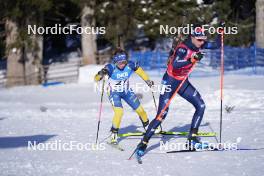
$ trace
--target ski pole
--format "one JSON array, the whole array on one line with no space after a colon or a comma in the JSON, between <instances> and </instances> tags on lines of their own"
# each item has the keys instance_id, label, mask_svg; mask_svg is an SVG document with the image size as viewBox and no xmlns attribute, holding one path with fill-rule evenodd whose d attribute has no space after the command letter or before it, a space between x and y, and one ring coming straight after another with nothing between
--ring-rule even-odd
<instances>
[{"instance_id":1,"label":"ski pole","mask_svg":"<svg viewBox=\"0 0 264 176\"><path fill-rule=\"evenodd\" d=\"M102 88L101 97L99 111L98 121L97 128L96 140L96 144L97 144L99 132L101 120L102 108L103 102L104 88L105 83L105 79L103 77L103 81Z\"/></svg>"},{"instance_id":2,"label":"ski pole","mask_svg":"<svg viewBox=\"0 0 264 176\"><path fill-rule=\"evenodd\" d=\"M156 101L154 94L153 90L152 92L151 90L152 94L152 95L155 107L156 111L157 113L158 111L158 109ZM160 130L163 131L162 129L162 125L160 123Z\"/></svg>"},{"instance_id":3,"label":"ski pole","mask_svg":"<svg viewBox=\"0 0 264 176\"><path fill-rule=\"evenodd\" d=\"M131 160L133 156L136 152L137 148L135 149L134 150L130 156L129 156L128 160Z\"/></svg>"},{"instance_id":4,"label":"ski pole","mask_svg":"<svg viewBox=\"0 0 264 176\"><path fill-rule=\"evenodd\" d=\"M220 142L221 144L222 134L222 126L223 110L223 89L224 73L224 34L222 30L221 35L221 63L220 78L221 76L220 81L220 102L221 100L220 105L220 134L219 132L220 138Z\"/></svg>"},{"instance_id":5,"label":"ski pole","mask_svg":"<svg viewBox=\"0 0 264 176\"><path fill-rule=\"evenodd\" d=\"M154 103L156 111L158 111L156 100L154 94L154 93L155 92L151 91L152 92L152 96Z\"/></svg>"}]
</instances>

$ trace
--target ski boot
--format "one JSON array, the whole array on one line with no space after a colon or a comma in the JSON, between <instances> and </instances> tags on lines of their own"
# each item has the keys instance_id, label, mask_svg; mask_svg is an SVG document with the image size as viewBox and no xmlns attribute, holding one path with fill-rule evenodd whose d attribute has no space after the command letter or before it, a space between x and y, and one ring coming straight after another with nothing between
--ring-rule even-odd
<instances>
[{"instance_id":1,"label":"ski boot","mask_svg":"<svg viewBox=\"0 0 264 176\"><path fill-rule=\"evenodd\" d=\"M112 133L111 136L110 143L114 145L117 145L118 144L117 137L118 139L117 133Z\"/></svg>"},{"instance_id":2,"label":"ski boot","mask_svg":"<svg viewBox=\"0 0 264 176\"><path fill-rule=\"evenodd\" d=\"M118 143L117 138L118 140L118 129L112 127L110 131L112 132L111 136L110 141L109 143L115 145L119 144Z\"/></svg>"},{"instance_id":3,"label":"ski boot","mask_svg":"<svg viewBox=\"0 0 264 176\"><path fill-rule=\"evenodd\" d=\"M147 131L147 127L149 124L149 120L148 120L145 122L142 121L143 127L145 130L146 131ZM160 134L158 133L162 132L162 129L160 124L155 130L155 134Z\"/></svg>"},{"instance_id":4,"label":"ski boot","mask_svg":"<svg viewBox=\"0 0 264 176\"><path fill-rule=\"evenodd\" d=\"M142 141L138 144L137 149L135 154L141 157L145 154L145 151L147 147L147 143L143 141Z\"/></svg>"},{"instance_id":5,"label":"ski boot","mask_svg":"<svg viewBox=\"0 0 264 176\"><path fill-rule=\"evenodd\" d=\"M146 132L147 128L148 124L149 126L149 120L148 120L145 122L142 121L143 128L144 128Z\"/></svg>"},{"instance_id":6,"label":"ski boot","mask_svg":"<svg viewBox=\"0 0 264 176\"><path fill-rule=\"evenodd\" d=\"M198 136L197 138L198 130L197 128L195 128L191 129L191 130L186 143L186 148L189 150L201 150L208 149L209 145L207 142L202 142Z\"/></svg>"},{"instance_id":7,"label":"ski boot","mask_svg":"<svg viewBox=\"0 0 264 176\"><path fill-rule=\"evenodd\" d=\"M160 124L155 130L155 134L158 134L162 132L162 129Z\"/></svg>"},{"instance_id":8,"label":"ski boot","mask_svg":"<svg viewBox=\"0 0 264 176\"><path fill-rule=\"evenodd\" d=\"M189 139L188 137L186 144L186 148L189 150L201 150L208 149L209 146L207 142L205 142L199 141L201 140L197 137L190 137Z\"/></svg>"},{"instance_id":9,"label":"ski boot","mask_svg":"<svg viewBox=\"0 0 264 176\"><path fill-rule=\"evenodd\" d=\"M135 153L136 158L139 164L142 164L142 159L140 159L144 156L146 148L147 148L147 142L141 141L138 145L136 150Z\"/></svg>"}]
</instances>

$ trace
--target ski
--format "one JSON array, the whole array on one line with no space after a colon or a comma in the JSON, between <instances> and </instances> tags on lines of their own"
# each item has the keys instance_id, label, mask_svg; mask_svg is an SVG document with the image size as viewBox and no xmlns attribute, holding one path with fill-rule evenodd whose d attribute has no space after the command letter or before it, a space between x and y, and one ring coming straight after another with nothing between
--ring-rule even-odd
<instances>
[{"instance_id":1,"label":"ski","mask_svg":"<svg viewBox=\"0 0 264 176\"><path fill-rule=\"evenodd\" d=\"M189 132L180 132L166 131L161 131L160 134L165 135L177 135L188 136L189 134ZM215 137L216 135L216 133L214 132L197 132L199 133L195 136L206 137ZM194 134L193 135L194 137Z\"/></svg>"},{"instance_id":2,"label":"ski","mask_svg":"<svg viewBox=\"0 0 264 176\"><path fill-rule=\"evenodd\" d=\"M118 150L123 151L125 150L118 144L115 144L108 142L107 143L108 145Z\"/></svg>"},{"instance_id":3,"label":"ski","mask_svg":"<svg viewBox=\"0 0 264 176\"><path fill-rule=\"evenodd\" d=\"M218 149L206 149L198 150L194 150L182 149L184 150L179 150L169 151L165 153L178 153L193 152L202 152L217 151L226 151L228 150ZM229 151L231 151L230 149Z\"/></svg>"},{"instance_id":4,"label":"ski","mask_svg":"<svg viewBox=\"0 0 264 176\"><path fill-rule=\"evenodd\" d=\"M184 136L188 136L189 132L183 132L167 131L162 131L158 133L155 133L155 135L175 135ZM118 134L118 137L123 137L138 136L142 136L146 133L144 132L129 132L127 133L122 133ZM197 136L204 137L215 137L216 135L216 133L214 132L199 132Z\"/></svg>"},{"instance_id":5,"label":"ski","mask_svg":"<svg viewBox=\"0 0 264 176\"><path fill-rule=\"evenodd\" d=\"M127 133L120 133L119 132L118 137L124 137L137 136L142 136L146 133L144 132L129 132Z\"/></svg>"},{"instance_id":6,"label":"ski","mask_svg":"<svg viewBox=\"0 0 264 176\"><path fill-rule=\"evenodd\" d=\"M260 150L264 150L264 148L245 148L229 149L216 149L218 148L211 149L207 148L209 149L193 150L184 149L182 150L176 150L165 152L168 153L178 153L193 152L216 152L231 151L249 151Z\"/></svg>"}]
</instances>

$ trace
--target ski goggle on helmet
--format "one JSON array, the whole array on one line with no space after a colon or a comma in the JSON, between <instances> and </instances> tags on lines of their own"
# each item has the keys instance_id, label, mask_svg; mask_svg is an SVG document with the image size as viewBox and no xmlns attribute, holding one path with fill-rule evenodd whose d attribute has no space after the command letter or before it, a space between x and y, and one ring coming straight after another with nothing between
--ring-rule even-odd
<instances>
[{"instance_id":1,"label":"ski goggle on helmet","mask_svg":"<svg viewBox=\"0 0 264 176\"><path fill-rule=\"evenodd\" d=\"M198 40L199 41L203 41L207 40L207 37L203 28L201 27L195 27L192 32L191 36Z\"/></svg>"},{"instance_id":2,"label":"ski goggle on helmet","mask_svg":"<svg viewBox=\"0 0 264 176\"><path fill-rule=\"evenodd\" d=\"M127 58L126 54L118 54L113 57L113 61L115 65L123 64L127 64Z\"/></svg>"}]
</instances>

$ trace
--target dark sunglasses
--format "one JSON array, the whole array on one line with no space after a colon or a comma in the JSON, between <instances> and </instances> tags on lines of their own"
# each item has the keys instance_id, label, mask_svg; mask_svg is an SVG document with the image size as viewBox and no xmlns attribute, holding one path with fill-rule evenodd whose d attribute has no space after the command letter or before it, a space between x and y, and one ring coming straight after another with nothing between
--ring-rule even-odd
<instances>
[{"instance_id":1,"label":"dark sunglasses","mask_svg":"<svg viewBox=\"0 0 264 176\"><path fill-rule=\"evenodd\" d=\"M205 42L205 40L203 39L195 39L200 42Z\"/></svg>"},{"instance_id":2,"label":"dark sunglasses","mask_svg":"<svg viewBox=\"0 0 264 176\"><path fill-rule=\"evenodd\" d=\"M127 64L127 61L123 60L125 61L121 61L117 62L117 65L126 64Z\"/></svg>"}]
</instances>

